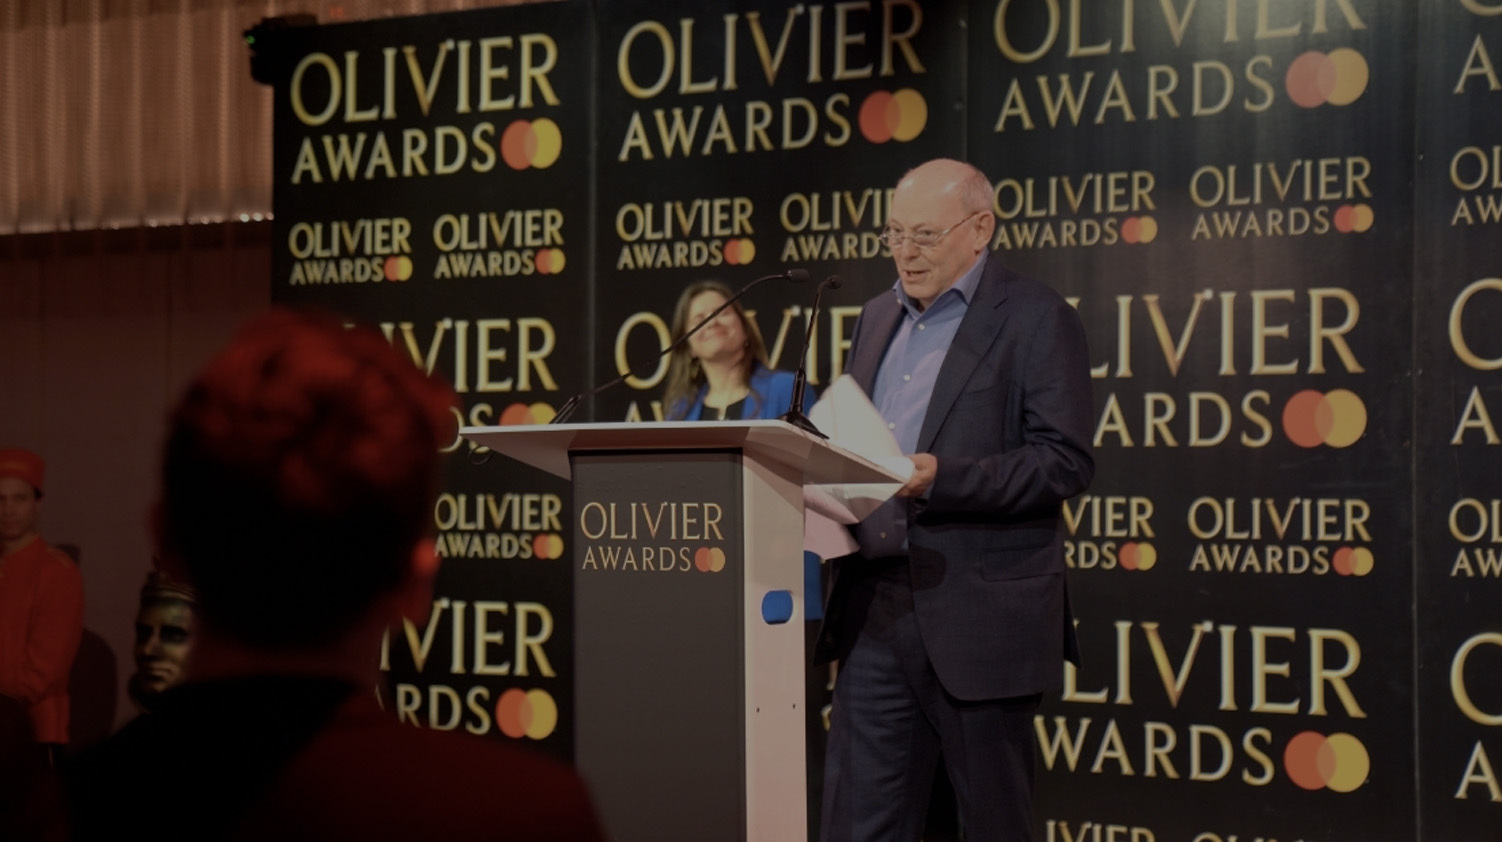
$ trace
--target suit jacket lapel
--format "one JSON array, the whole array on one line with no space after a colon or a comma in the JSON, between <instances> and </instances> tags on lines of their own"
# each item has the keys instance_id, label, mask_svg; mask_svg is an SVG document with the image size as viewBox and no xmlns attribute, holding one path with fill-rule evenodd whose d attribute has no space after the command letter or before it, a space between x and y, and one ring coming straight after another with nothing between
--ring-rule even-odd
<instances>
[{"instance_id":1,"label":"suit jacket lapel","mask_svg":"<svg viewBox=\"0 0 1502 842\"><path fill-rule=\"evenodd\" d=\"M903 309L895 294L890 292L868 303L861 330L856 335L857 344L848 371L869 397L874 395L874 382L879 366L903 316Z\"/></svg>"},{"instance_id":2,"label":"suit jacket lapel","mask_svg":"<svg viewBox=\"0 0 1502 842\"><path fill-rule=\"evenodd\" d=\"M987 265L955 336L947 352L932 393L917 443L917 452L929 452L937 433L974 369L999 337L1008 313L1002 306L1007 294L1007 280L1010 274L993 253L987 257Z\"/></svg>"}]
</instances>

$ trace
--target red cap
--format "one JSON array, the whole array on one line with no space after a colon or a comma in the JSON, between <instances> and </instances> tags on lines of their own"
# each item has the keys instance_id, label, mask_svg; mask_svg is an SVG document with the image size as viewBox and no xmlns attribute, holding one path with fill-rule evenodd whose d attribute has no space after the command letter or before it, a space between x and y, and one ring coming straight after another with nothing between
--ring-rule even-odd
<instances>
[{"instance_id":1,"label":"red cap","mask_svg":"<svg viewBox=\"0 0 1502 842\"><path fill-rule=\"evenodd\" d=\"M20 448L0 448L0 477L15 477L28 483L39 492L44 488L45 463L41 456L31 451Z\"/></svg>"}]
</instances>

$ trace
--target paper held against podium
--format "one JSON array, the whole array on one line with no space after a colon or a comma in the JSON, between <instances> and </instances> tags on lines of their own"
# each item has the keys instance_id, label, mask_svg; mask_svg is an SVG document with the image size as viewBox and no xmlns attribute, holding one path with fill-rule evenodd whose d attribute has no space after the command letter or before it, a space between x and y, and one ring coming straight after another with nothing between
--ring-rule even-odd
<instances>
[{"instance_id":1,"label":"paper held against podium","mask_svg":"<svg viewBox=\"0 0 1502 842\"><path fill-rule=\"evenodd\" d=\"M882 467L906 480L915 468L912 461L902 453L888 426L857 383L847 373L837 379L809 411L809 418L833 443ZM805 549L825 558L833 558L856 552L857 546L846 525L860 522L902 487L900 482L804 485L805 517Z\"/></svg>"}]
</instances>

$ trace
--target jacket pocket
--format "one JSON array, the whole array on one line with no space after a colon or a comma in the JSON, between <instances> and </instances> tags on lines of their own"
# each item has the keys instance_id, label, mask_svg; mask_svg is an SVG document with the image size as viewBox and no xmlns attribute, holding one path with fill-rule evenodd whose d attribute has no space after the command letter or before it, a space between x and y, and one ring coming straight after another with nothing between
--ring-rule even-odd
<instances>
[{"instance_id":1,"label":"jacket pocket","mask_svg":"<svg viewBox=\"0 0 1502 842\"><path fill-rule=\"evenodd\" d=\"M1063 572L1064 568L1062 554L1050 541L1045 543L984 552L979 560L981 578L988 581L1003 581Z\"/></svg>"}]
</instances>

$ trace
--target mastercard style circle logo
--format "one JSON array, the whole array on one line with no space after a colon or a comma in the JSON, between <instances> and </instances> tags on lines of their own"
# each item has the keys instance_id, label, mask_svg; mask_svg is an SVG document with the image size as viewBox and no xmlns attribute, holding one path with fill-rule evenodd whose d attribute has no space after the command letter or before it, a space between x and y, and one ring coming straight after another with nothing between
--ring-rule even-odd
<instances>
[{"instance_id":1,"label":"mastercard style circle logo","mask_svg":"<svg viewBox=\"0 0 1502 842\"><path fill-rule=\"evenodd\" d=\"M534 257L534 264L538 274L556 274L562 271L566 263L563 250L554 248L544 248L537 251Z\"/></svg>"},{"instance_id":2,"label":"mastercard style circle logo","mask_svg":"<svg viewBox=\"0 0 1502 842\"><path fill-rule=\"evenodd\" d=\"M1364 576L1370 573L1374 566L1374 557L1371 551L1364 547L1353 548L1349 547L1340 547L1334 554L1331 561L1331 565L1335 572L1342 576Z\"/></svg>"},{"instance_id":3,"label":"mastercard style circle logo","mask_svg":"<svg viewBox=\"0 0 1502 842\"><path fill-rule=\"evenodd\" d=\"M561 536L554 534L539 534L532 539L534 557L545 560L561 558L564 546Z\"/></svg>"},{"instance_id":4,"label":"mastercard style circle logo","mask_svg":"<svg viewBox=\"0 0 1502 842\"><path fill-rule=\"evenodd\" d=\"M695 553L694 562L697 569L702 572L720 572L724 569L726 562L726 557L722 549L701 547Z\"/></svg>"},{"instance_id":5,"label":"mastercard style circle logo","mask_svg":"<svg viewBox=\"0 0 1502 842\"><path fill-rule=\"evenodd\" d=\"M516 403L508 405L502 412L498 423L501 426L549 424L556 413L551 405L539 402L531 404Z\"/></svg>"},{"instance_id":6,"label":"mastercard style circle logo","mask_svg":"<svg viewBox=\"0 0 1502 842\"><path fill-rule=\"evenodd\" d=\"M1156 236L1158 229L1156 221L1150 216L1130 217L1123 220L1121 226L1121 236L1124 242L1131 244L1143 244L1151 242Z\"/></svg>"},{"instance_id":7,"label":"mastercard style circle logo","mask_svg":"<svg viewBox=\"0 0 1502 842\"><path fill-rule=\"evenodd\" d=\"M545 691L537 689L523 691L519 688L511 688L502 693L495 706L495 719L497 726L506 736L516 739L524 737L540 740L552 734L558 724L558 710L555 700Z\"/></svg>"},{"instance_id":8,"label":"mastercard style circle logo","mask_svg":"<svg viewBox=\"0 0 1502 842\"><path fill-rule=\"evenodd\" d=\"M1303 108L1314 108L1327 103L1338 106L1349 105L1361 96L1369 83L1369 68L1365 59L1359 52L1349 48L1339 48L1327 54L1316 51L1305 52L1290 64L1285 77L1285 86L1290 99Z\"/></svg>"},{"instance_id":9,"label":"mastercard style circle logo","mask_svg":"<svg viewBox=\"0 0 1502 842\"><path fill-rule=\"evenodd\" d=\"M411 278L413 270L413 264L410 258L404 255L397 255L386 258L383 267L384 278L389 281L405 281Z\"/></svg>"},{"instance_id":10,"label":"mastercard style circle logo","mask_svg":"<svg viewBox=\"0 0 1502 842\"><path fill-rule=\"evenodd\" d=\"M501 155L507 165L516 170L521 170L531 167L542 169L547 168L557 161L561 152L561 133L556 123L546 117L531 121L517 120L508 125L501 137Z\"/></svg>"},{"instance_id":11,"label":"mastercard style circle logo","mask_svg":"<svg viewBox=\"0 0 1502 842\"><path fill-rule=\"evenodd\" d=\"M859 123L862 134L869 142L881 144L895 139L900 142L907 142L917 137L926 125L928 111L925 99L915 89L905 88L895 92L877 91L868 95L862 104L859 113Z\"/></svg>"},{"instance_id":12,"label":"mastercard style circle logo","mask_svg":"<svg viewBox=\"0 0 1502 842\"><path fill-rule=\"evenodd\" d=\"M754 258L756 250L754 244L750 239L740 238L726 240L721 248L726 265L748 265Z\"/></svg>"},{"instance_id":13,"label":"mastercard style circle logo","mask_svg":"<svg viewBox=\"0 0 1502 842\"><path fill-rule=\"evenodd\" d=\"M1156 564L1156 551L1152 545L1144 542L1126 542L1120 546L1117 553L1118 561L1123 569L1134 571L1138 570L1145 571L1150 569Z\"/></svg>"},{"instance_id":14,"label":"mastercard style circle logo","mask_svg":"<svg viewBox=\"0 0 1502 842\"><path fill-rule=\"evenodd\" d=\"M1366 780L1370 771L1370 758L1363 744L1351 734L1338 733L1327 736L1311 731L1305 731L1294 736L1286 746L1283 759L1287 775L1297 786L1310 791L1326 788L1336 792L1349 793L1360 787Z\"/></svg>"},{"instance_id":15,"label":"mastercard style circle logo","mask_svg":"<svg viewBox=\"0 0 1502 842\"><path fill-rule=\"evenodd\" d=\"M1363 435L1367 421L1367 411L1360 397L1348 390L1340 389L1325 393L1314 390L1304 390L1291 397L1285 407L1282 418L1284 432L1293 443L1301 447L1312 448L1322 444L1338 448L1344 448L1354 443Z\"/></svg>"},{"instance_id":16,"label":"mastercard style circle logo","mask_svg":"<svg viewBox=\"0 0 1502 842\"><path fill-rule=\"evenodd\" d=\"M1336 209L1333 219L1335 229L1343 233L1361 233L1370 229L1374 221L1374 213L1371 207L1363 202L1355 205L1343 205Z\"/></svg>"}]
</instances>

